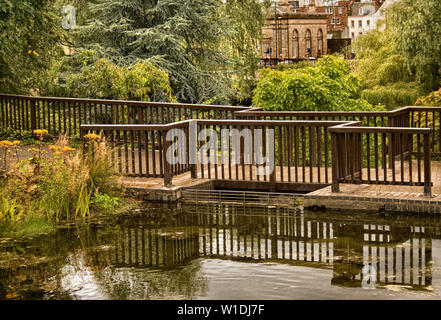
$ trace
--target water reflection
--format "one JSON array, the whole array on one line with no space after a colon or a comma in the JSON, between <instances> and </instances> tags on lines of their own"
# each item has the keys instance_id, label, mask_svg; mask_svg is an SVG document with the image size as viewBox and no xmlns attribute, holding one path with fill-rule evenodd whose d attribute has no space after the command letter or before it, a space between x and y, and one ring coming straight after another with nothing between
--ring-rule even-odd
<instances>
[{"instance_id":1,"label":"water reflection","mask_svg":"<svg viewBox=\"0 0 441 320\"><path fill-rule=\"evenodd\" d=\"M274 272L271 277L287 283L294 281L298 270L314 280L314 276L324 270L330 272L329 285L336 288L388 288L392 286L401 286L416 292L433 292L432 241L440 238L440 223L435 219L400 217L374 217L367 215L350 215L298 212L287 209L262 209L212 205L208 206L188 206L165 210L159 209L123 217L119 222L96 225L84 231L67 229L52 237L33 240L29 243L20 244L20 251L16 245L2 248L2 255L14 252L18 260L11 265L0 267L0 298L113 299L190 299L208 297L216 298L216 277L221 276L207 261L225 261L232 281L239 280L255 270L257 264L269 269L275 264L290 267L288 279L285 274L287 270ZM273 297L274 289L262 287L262 298ZM251 289L259 290L259 283L249 284ZM240 267L237 263L249 265L249 269Z\"/></svg>"}]
</instances>

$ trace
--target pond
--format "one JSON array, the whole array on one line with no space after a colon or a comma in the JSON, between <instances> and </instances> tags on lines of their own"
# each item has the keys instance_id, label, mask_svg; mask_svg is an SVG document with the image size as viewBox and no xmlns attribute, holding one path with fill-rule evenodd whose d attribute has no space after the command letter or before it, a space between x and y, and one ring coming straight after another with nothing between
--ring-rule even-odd
<instances>
[{"instance_id":1,"label":"pond","mask_svg":"<svg viewBox=\"0 0 441 320\"><path fill-rule=\"evenodd\" d=\"M149 205L143 209L124 216L94 223L86 227L61 227L57 233L17 242L9 239L0 239L0 299L287 299L437 299L441 297L441 219L434 217L307 212L300 210L268 208L251 208L216 205L186 205L172 206Z\"/></svg>"}]
</instances>

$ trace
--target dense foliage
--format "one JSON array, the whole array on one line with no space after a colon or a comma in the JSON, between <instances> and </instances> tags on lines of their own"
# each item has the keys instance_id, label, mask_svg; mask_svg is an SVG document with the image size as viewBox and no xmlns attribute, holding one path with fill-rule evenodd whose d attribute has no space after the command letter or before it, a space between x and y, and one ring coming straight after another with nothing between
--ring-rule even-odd
<instances>
[{"instance_id":1,"label":"dense foliage","mask_svg":"<svg viewBox=\"0 0 441 320\"><path fill-rule=\"evenodd\" d=\"M170 76L171 83L178 100L192 102L202 102L216 96L220 102L229 99L229 80L223 69L227 62L226 57L219 47L227 25L227 20L219 14L220 0L185 0L181 1L165 0L159 1L151 0L147 1L129 0L99 0L94 4L90 4L91 18L86 26L79 27L76 34L81 47L96 51L99 57L105 58L118 65L128 67L139 61L147 61L167 72Z\"/></svg>"},{"instance_id":2,"label":"dense foliage","mask_svg":"<svg viewBox=\"0 0 441 320\"><path fill-rule=\"evenodd\" d=\"M230 58L232 62L233 86L237 100L242 101L250 98L252 93L251 90L254 85L258 68L258 62L260 58L260 53L256 49L260 42L265 21L265 9L270 5L270 1L242 0L227 0L225 3L225 13L229 20L230 27L232 30L229 40L227 50L230 50Z\"/></svg>"},{"instance_id":3,"label":"dense foliage","mask_svg":"<svg viewBox=\"0 0 441 320\"><path fill-rule=\"evenodd\" d=\"M411 105L421 96L440 87L441 74L441 2L437 0L402 0L391 6L387 13L385 21L379 23L379 28L359 37L353 46L356 56L355 68L362 81L362 89L361 96L373 104L381 104L386 106L390 109L398 106Z\"/></svg>"},{"instance_id":4,"label":"dense foliage","mask_svg":"<svg viewBox=\"0 0 441 320\"><path fill-rule=\"evenodd\" d=\"M168 74L149 63L140 61L129 67L122 66L118 66L105 59L96 59L93 53L84 50L79 56L80 58L78 62L83 66L80 73L74 74L69 77L65 86L65 94L74 97L80 97L127 100L156 101L175 101L170 84Z\"/></svg>"},{"instance_id":5,"label":"dense foliage","mask_svg":"<svg viewBox=\"0 0 441 320\"><path fill-rule=\"evenodd\" d=\"M284 111L331 111L364 110L368 111L373 109L369 103L362 99L357 98L357 92L359 84L358 78L349 72L349 68L345 60L332 56L326 56L314 65L308 65L302 68L297 67L280 70L262 69L259 75L259 80L256 88L254 92L253 102L253 106L261 108L265 110Z\"/></svg>"},{"instance_id":6,"label":"dense foliage","mask_svg":"<svg viewBox=\"0 0 441 320\"><path fill-rule=\"evenodd\" d=\"M381 104L391 109L399 106L412 105L416 99L424 93L420 84L415 81L406 65L406 60L402 54L400 54L394 43L392 30L388 28L384 30L374 30L360 37L353 47L356 54L356 71L360 76L362 88L361 97L375 105Z\"/></svg>"},{"instance_id":7,"label":"dense foliage","mask_svg":"<svg viewBox=\"0 0 441 320\"><path fill-rule=\"evenodd\" d=\"M394 30L393 37L395 43L398 50L405 58L405 62L411 72L427 91L432 91L438 89L441 84L441 1L437 0L401 0L394 5L391 16L391 25Z\"/></svg>"},{"instance_id":8,"label":"dense foliage","mask_svg":"<svg viewBox=\"0 0 441 320\"><path fill-rule=\"evenodd\" d=\"M47 72L54 61L61 58L62 51L58 44L64 39L64 33L61 27L61 17L57 12L57 7L53 0L1 0L0 5L0 92L23 93L38 92L42 83L47 77Z\"/></svg>"},{"instance_id":9,"label":"dense foliage","mask_svg":"<svg viewBox=\"0 0 441 320\"><path fill-rule=\"evenodd\" d=\"M416 102L415 105L420 106L436 106L441 107L441 87L439 90L435 91L424 97L419 98Z\"/></svg>"},{"instance_id":10,"label":"dense foliage","mask_svg":"<svg viewBox=\"0 0 441 320\"><path fill-rule=\"evenodd\" d=\"M88 134L87 139L86 152L82 153L69 146L66 138L62 137L54 144L46 148L40 143L30 148L31 157L23 158L20 149L20 141L12 141L4 140L0 141L0 234L11 234L38 222L39 227L43 228L45 232L55 223L70 221L80 218L85 218L95 213L114 212L124 203L114 196L122 191L112 165L109 160L110 151L99 135ZM47 130L35 130L34 133L42 142ZM33 229L34 232L42 231Z\"/></svg>"}]
</instances>

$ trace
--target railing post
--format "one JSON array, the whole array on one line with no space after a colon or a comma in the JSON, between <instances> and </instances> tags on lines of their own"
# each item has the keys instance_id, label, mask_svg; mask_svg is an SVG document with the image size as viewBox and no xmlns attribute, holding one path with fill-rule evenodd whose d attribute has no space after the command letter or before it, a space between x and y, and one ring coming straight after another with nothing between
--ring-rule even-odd
<instances>
[{"instance_id":1,"label":"railing post","mask_svg":"<svg viewBox=\"0 0 441 320\"><path fill-rule=\"evenodd\" d=\"M273 137L274 141L272 143L274 147L272 149L273 152L272 159L274 159L273 168L272 173L271 171L269 179L270 181L270 192L275 192L276 190L276 170L275 151L275 134ZM274 127L272 126L269 128L272 129L274 132Z\"/></svg>"},{"instance_id":2,"label":"railing post","mask_svg":"<svg viewBox=\"0 0 441 320\"><path fill-rule=\"evenodd\" d=\"M37 129L36 120L36 102L35 100L31 100L30 107L30 112L31 128L30 128L32 132Z\"/></svg>"},{"instance_id":3,"label":"railing post","mask_svg":"<svg viewBox=\"0 0 441 320\"><path fill-rule=\"evenodd\" d=\"M172 186L172 179L173 175L172 172L172 167L168 161L167 158L167 151L169 148L171 144L167 139L166 137L168 132L164 132L163 137L163 145L162 143L163 148L161 151L162 153L164 169L164 187L168 188Z\"/></svg>"},{"instance_id":4,"label":"railing post","mask_svg":"<svg viewBox=\"0 0 441 320\"><path fill-rule=\"evenodd\" d=\"M86 139L84 137L86 133L86 132L80 125L80 137L82 144L82 149L83 155L87 152L86 143Z\"/></svg>"},{"instance_id":5,"label":"railing post","mask_svg":"<svg viewBox=\"0 0 441 320\"><path fill-rule=\"evenodd\" d=\"M431 147L430 134L425 134L424 137L424 194L427 198L432 196L432 191L431 170Z\"/></svg>"},{"instance_id":6,"label":"railing post","mask_svg":"<svg viewBox=\"0 0 441 320\"><path fill-rule=\"evenodd\" d=\"M393 166L395 161L394 146L393 139L393 135L392 133L388 135L388 145L389 163L389 169L392 169ZM395 123L394 119L396 119L392 116L389 116L388 121L388 127L395 127Z\"/></svg>"},{"instance_id":7,"label":"railing post","mask_svg":"<svg viewBox=\"0 0 441 320\"><path fill-rule=\"evenodd\" d=\"M332 186L331 188L333 193L338 193L340 192L339 179L339 158L337 140L337 133L332 133L331 131L331 148L332 170Z\"/></svg>"},{"instance_id":8,"label":"railing post","mask_svg":"<svg viewBox=\"0 0 441 320\"><path fill-rule=\"evenodd\" d=\"M192 179L196 179L197 177L197 166L198 165L194 164L189 165L191 166L191 177Z\"/></svg>"}]
</instances>

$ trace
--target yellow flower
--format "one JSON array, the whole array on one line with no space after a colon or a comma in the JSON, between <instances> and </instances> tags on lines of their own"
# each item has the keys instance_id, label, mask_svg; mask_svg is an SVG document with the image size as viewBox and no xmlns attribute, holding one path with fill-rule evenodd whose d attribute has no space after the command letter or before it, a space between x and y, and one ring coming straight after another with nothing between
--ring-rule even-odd
<instances>
[{"instance_id":1,"label":"yellow flower","mask_svg":"<svg viewBox=\"0 0 441 320\"><path fill-rule=\"evenodd\" d=\"M13 143L9 141L5 140L1 141L0 142L0 148L3 148L8 149L11 145L12 147Z\"/></svg>"},{"instance_id":2,"label":"yellow flower","mask_svg":"<svg viewBox=\"0 0 441 320\"><path fill-rule=\"evenodd\" d=\"M65 153L66 152L75 151L76 149L69 147L68 148L67 146L62 149Z\"/></svg>"},{"instance_id":3,"label":"yellow flower","mask_svg":"<svg viewBox=\"0 0 441 320\"><path fill-rule=\"evenodd\" d=\"M85 139L94 140L98 140L102 137L100 135L94 134L93 133L88 133L90 134L86 134L84 137Z\"/></svg>"},{"instance_id":4,"label":"yellow flower","mask_svg":"<svg viewBox=\"0 0 441 320\"><path fill-rule=\"evenodd\" d=\"M55 145L51 145L50 147L49 145L49 149L53 151L57 150L58 148L59 150L59 147Z\"/></svg>"},{"instance_id":5,"label":"yellow flower","mask_svg":"<svg viewBox=\"0 0 441 320\"><path fill-rule=\"evenodd\" d=\"M47 134L48 134L48 130L44 129L36 129L38 130L34 130L34 134L38 136L43 136Z\"/></svg>"},{"instance_id":6,"label":"yellow flower","mask_svg":"<svg viewBox=\"0 0 441 320\"><path fill-rule=\"evenodd\" d=\"M14 144L12 145L17 146L21 144L21 142L17 140L12 143Z\"/></svg>"},{"instance_id":7,"label":"yellow flower","mask_svg":"<svg viewBox=\"0 0 441 320\"><path fill-rule=\"evenodd\" d=\"M34 49L33 54L38 57L39 55Z\"/></svg>"}]
</instances>

